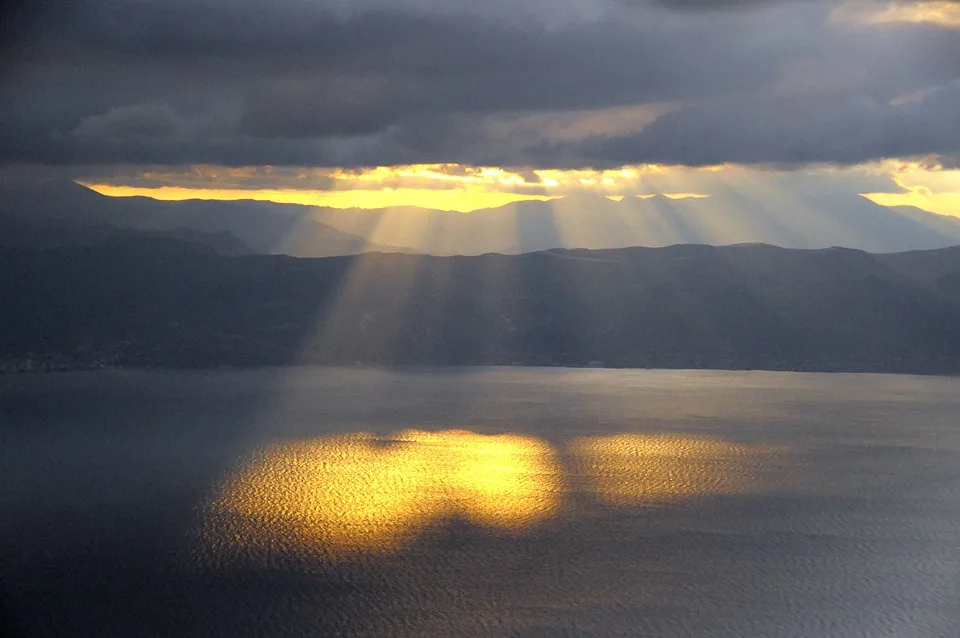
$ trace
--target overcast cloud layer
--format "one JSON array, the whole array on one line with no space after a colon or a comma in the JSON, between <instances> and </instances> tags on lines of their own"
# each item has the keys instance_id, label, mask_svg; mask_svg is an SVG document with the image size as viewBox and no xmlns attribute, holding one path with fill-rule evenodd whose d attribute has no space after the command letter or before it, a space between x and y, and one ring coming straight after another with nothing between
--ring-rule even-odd
<instances>
[{"instance_id":1,"label":"overcast cloud layer","mask_svg":"<svg viewBox=\"0 0 960 638\"><path fill-rule=\"evenodd\" d=\"M643 162L698 165L728 162L753 164L858 163L881 158L926 155L960 156L960 29L931 22L868 23L863 17L883 8L873 2L827 0L410 0L47 0L5 15L0 94L0 161L64 165L119 164L180 164L357 166L434 162L547 167L613 166Z\"/></svg>"}]
</instances>

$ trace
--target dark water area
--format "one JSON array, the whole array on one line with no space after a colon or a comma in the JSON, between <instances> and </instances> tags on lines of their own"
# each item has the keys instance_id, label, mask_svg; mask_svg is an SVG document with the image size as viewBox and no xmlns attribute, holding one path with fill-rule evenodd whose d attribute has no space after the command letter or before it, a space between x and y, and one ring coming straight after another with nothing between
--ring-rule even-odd
<instances>
[{"instance_id":1,"label":"dark water area","mask_svg":"<svg viewBox=\"0 0 960 638\"><path fill-rule=\"evenodd\" d=\"M104 372L0 376L0 633L11 636L915 636L960 637L960 379L881 375L477 368L393 371L339 367L205 372Z\"/></svg>"}]
</instances>

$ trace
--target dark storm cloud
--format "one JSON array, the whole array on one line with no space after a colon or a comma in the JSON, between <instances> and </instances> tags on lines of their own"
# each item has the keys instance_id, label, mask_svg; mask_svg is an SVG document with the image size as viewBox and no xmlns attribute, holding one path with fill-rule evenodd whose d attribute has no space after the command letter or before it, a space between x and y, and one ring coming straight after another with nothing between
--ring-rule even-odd
<instances>
[{"instance_id":1,"label":"dark storm cloud","mask_svg":"<svg viewBox=\"0 0 960 638\"><path fill-rule=\"evenodd\" d=\"M592 139L578 146L578 155L594 163L612 165L628 163L657 162L711 165L726 162L753 164L774 161L791 164L830 162L852 164L884 157L948 154L960 148L960 80L956 80L919 98L893 104L865 96L843 98L823 103L814 100L786 99L690 107L663 116L638 134L614 139Z\"/></svg>"},{"instance_id":2,"label":"dark storm cloud","mask_svg":"<svg viewBox=\"0 0 960 638\"><path fill-rule=\"evenodd\" d=\"M950 152L956 124L950 113L924 101L928 121L914 132L901 108L881 117L866 107L960 77L960 43L957 32L912 25L888 26L882 39L872 28L830 23L831 0L646 0L489 0L483 4L442 0L207 0L49 1L44 11L30 14L29 33L10 46L0 99L0 160L61 164L183 163L353 165L410 162L455 162L552 165L611 164L634 156L657 162L702 163L709 157L720 161L791 162L815 155L837 162L893 155L905 150ZM680 107L638 135L563 145L520 120L533 114L574 113L668 102ZM854 126L856 109L895 128L885 135L869 135ZM844 117L851 117L846 145L833 137ZM818 153L811 147L820 140L827 142ZM783 109L801 99L804 107Z\"/></svg>"},{"instance_id":3,"label":"dark storm cloud","mask_svg":"<svg viewBox=\"0 0 960 638\"><path fill-rule=\"evenodd\" d=\"M10 0L0 3L0 54L3 54L15 47L22 45L23 41L49 20L49 14L54 5L58 4L57 0Z\"/></svg>"},{"instance_id":4,"label":"dark storm cloud","mask_svg":"<svg viewBox=\"0 0 960 638\"><path fill-rule=\"evenodd\" d=\"M711 12L753 8L762 5L778 3L793 2L815 1L817 0L619 0L628 5L654 5L674 10L696 12Z\"/></svg>"}]
</instances>

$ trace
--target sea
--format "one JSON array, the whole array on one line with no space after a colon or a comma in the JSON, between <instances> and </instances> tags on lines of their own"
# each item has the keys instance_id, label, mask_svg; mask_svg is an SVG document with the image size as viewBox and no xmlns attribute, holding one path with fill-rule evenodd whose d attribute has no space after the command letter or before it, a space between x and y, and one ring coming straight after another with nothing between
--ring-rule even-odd
<instances>
[{"instance_id":1,"label":"sea","mask_svg":"<svg viewBox=\"0 0 960 638\"><path fill-rule=\"evenodd\" d=\"M0 631L4 636L179 637L311 636L920 637L960 637L960 378L891 375L537 368L288 368L202 371L100 371L0 376Z\"/></svg>"}]
</instances>

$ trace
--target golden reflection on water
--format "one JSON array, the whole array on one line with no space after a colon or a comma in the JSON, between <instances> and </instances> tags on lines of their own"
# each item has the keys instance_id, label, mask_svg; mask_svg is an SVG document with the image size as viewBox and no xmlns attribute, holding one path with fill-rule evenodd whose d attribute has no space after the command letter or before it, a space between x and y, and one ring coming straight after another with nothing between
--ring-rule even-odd
<instances>
[{"instance_id":1,"label":"golden reflection on water","mask_svg":"<svg viewBox=\"0 0 960 638\"><path fill-rule=\"evenodd\" d=\"M750 479L745 462L749 452L743 446L702 438L621 434L577 439L571 446L571 451L578 463L591 491L608 504L620 506L632 506L690 498L703 495L734 494L749 488Z\"/></svg>"},{"instance_id":2,"label":"golden reflection on water","mask_svg":"<svg viewBox=\"0 0 960 638\"><path fill-rule=\"evenodd\" d=\"M446 517L461 516L479 525L507 531L520 531L552 516L559 505L561 490L560 472L553 451L544 441L513 435L486 436L464 431L428 432L408 429L387 440L363 433L279 444L265 449L225 485L213 505L214 512L228 517L235 526L227 543L261 545L321 545L334 554L393 549L409 541L431 524Z\"/></svg>"},{"instance_id":3,"label":"golden reflection on water","mask_svg":"<svg viewBox=\"0 0 960 638\"><path fill-rule=\"evenodd\" d=\"M627 507L745 491L750 485L750 448L704 438L623 434L575 439L567 448L573 475L566 480L557 454L544 440L516 435L482 435L462 430L433 432L406 430L388 438L361 433L282 443L262 449L222 486L209 511L205 532L207 543L234 551L321 551L333 557L392 550L407 544L433 525L456 516L490 529L516 533L558 516L564 488L582 489L608 505Z\"/></svg>"}]
</instances>

